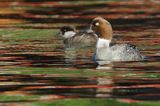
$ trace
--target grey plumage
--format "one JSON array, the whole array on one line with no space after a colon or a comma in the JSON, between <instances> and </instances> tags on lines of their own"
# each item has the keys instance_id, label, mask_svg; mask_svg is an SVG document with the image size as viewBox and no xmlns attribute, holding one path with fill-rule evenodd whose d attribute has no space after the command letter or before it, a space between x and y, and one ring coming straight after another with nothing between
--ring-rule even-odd
<instances>
[{"instance_id":1,"label":"grey plumage","mask_svg":"<svg viewBox=\"0 0 160 106\"><path fill-rule=\"evenodd\" d=\"M97 49L96 56L96 60L101 60L116 61L136 61L143 60L144 58L140 53L140 52L136 46L135 45L127 44L116 44L107 48L101 48Z\"/></svg>"},{"instance_id":2,"label":"grey plumage","mask_svg":"<svg viewBox=\"0 0 160 106\"><path fill-rule=\"evenodd\" d=\"M78 32L80 33L76 33L75 36L72 37L67 39L64 39L64 43L66 47L77 46L87 46L94 45L95 46L97 38L97 36L92 32L87 33L89 32Z\"/></svg>"},{"instance_id":3,"label":"grey plumage","mask_svg":"<svg viewBox=\"0 0 160 106\"><path fill-rule=\"evenodd\" d=\"M80 46L84 47L87 46L92 46L94 45L95 47L96 42L98 37L97 36L92 30L88 30L82 31L81 32L76 30L77 29L73 26L63 26L60 30L60 35L62 36L65 47L69 47Z\"/></svg>"}]
</instances>

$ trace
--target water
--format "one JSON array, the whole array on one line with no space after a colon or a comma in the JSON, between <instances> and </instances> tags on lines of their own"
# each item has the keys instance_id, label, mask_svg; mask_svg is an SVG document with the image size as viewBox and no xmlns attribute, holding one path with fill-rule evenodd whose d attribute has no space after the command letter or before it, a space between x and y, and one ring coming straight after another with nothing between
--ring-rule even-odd
<instances>
[{"instance_id":1,"label":"water","mask_svg":"<svg viewBox=\"0 0 160 106\"><path fill-rule=\"evenodd\" d=\"M0 35L0 81L1 100L0 101L3 104L9 105L13 103L28 103L46 101L51 101L57 99L72 98L111 98L127 102L142 101L156 101L160 99L159 89L160 87L159 83L160 55L160 48L159 44L160 36L160 31L159 27L160 23L159 18L159 8L158 3L153 2L149 3L135 1L129 2L109 2L101 1L93 3L83 2L73 4L69 2L60 3L62 2L10 2L0 2L2 10L0 10L0 20L1 24ZM114 32L114 38L117 43L129 43L137 45L143 55L150 57L142 62L113 62L109 64L100 66L91 59L94 51L94 47L86 48L79 48L77 49L73 48L65 49L61 38L57 36L58 28L64 25L69 24L75 25L79 29L83 29L87 27L93 17L98 16L98 15L102 16L109 20L113 26ZM16 96L19 99L15 99Z\"/></svg>"}]
</instances>

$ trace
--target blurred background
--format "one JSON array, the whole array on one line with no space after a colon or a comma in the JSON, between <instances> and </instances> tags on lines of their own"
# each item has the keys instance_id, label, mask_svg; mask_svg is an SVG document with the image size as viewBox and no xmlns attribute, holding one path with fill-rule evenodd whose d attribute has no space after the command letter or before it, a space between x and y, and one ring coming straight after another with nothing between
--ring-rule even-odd
<instances>
[{"instance_id":1,"label":"blurred background","mask_svg":"<svg viewBox=\"0 0 160 106\"><path fill-rule=\"evenodd\" d=\"M3 28L8 28L12 27L17 28L57 28L63 25L69 24L73 24L77 26L77 28L82 28L90 23L93 18L97 16L102 16L104 17L112 23L114 28L117 29L122 29L126 27L129 28L129 27L137 29L138 27L142 28L142 23L144 28L145 27L155 27L159 27L160 23L160 17L159 12L160 8L160 4L159 0L134 0L130 1L126 0L91 0L93 1L87 0L1 0L0 3L0 27ZM121 27L123 24L123 28ZM136 27L131 27L134 26Z\"/></svg>"},{"instance_id":2,"label":"blurred background","mask_svg":"<svg viewBox=\"0 0 160 106\"><path fill-rule=\"evenodd\" d=\"M160 0L0 0L0 106L79 106L159 106L160 94L159 95L160 83L160 44ZM89 27L90 22L97 16L101 16L108 20L113 25L114 36L117 43L130 43L136 45L140 50L142 54L149 57L145 61L131 62L113 62L107 66L103 66L101 70L96 69L98 65L93 61L91 59L95 49L95 45L91 48L66 49L63 44L63 39L56 35L59 31L59 28L65 25L75 25L79 30L83 30ZM71 53L74 57L69 57Z\"/></svg>"}]
</instances>

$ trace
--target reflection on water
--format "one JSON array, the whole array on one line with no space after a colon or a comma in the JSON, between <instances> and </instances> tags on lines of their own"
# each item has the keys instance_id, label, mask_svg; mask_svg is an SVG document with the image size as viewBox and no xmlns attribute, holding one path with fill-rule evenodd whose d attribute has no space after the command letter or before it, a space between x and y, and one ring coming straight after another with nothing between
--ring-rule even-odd
<instances>
[{"instance_id":1,"label":"reflection on water","mask_svg":"<svg viewBox=\"0 0 160 106\"><path fill-rule=\"evenodd\" d=\"M22 39L13 38L11 41L9 38L14 36L15 30L11 29L4 29L5 34L0 34L1 37L0 42L0 83L0 88L1 94L41 95L46 95L48 96L55 95L59 98L108 98L140 100L159 100L160 97L159 92L160 85L159 87L160 52L159 39L160 41L159 24L159 7L155 3L141 5L143 4L133 1L133 4L124 2L120 3L110 2L108 4L100 3L86 4L86 8L83 9L81 4L71 6L71 4L60 4L58 2L45 6L48 2L33 3L32 7L29 2L19 2L21 5L14 3L11 5L5 4L9 7L19 6L21 10L25 7L24 11L16 13L11 13L4 15L0 15L1 18L11 19L11 16L16 16L12 19L23 20L22 25L4 24L0 27L27 28L56 28L62 25L62 24L71 23L75 24L80 27L86 27L86 23L90 21L90 19L98 14L104 16L110 20L113 25L115 32L115 39L118 40L117 43L131 43L137 45L144 55L148 56L149 58L141 62L116 62L105 65L99 66L94 62L92 60L92 56L94 51L94 47L88 48L65 48L61 40L55 36L49 36L44 35L48 38L46 39L39 37L34 40L30 37L23 38L23 34L21 33ZM16 29L16 35L25 30ZM36 31L35 36L38 34L39 30L35 29L32 32ZM152 10L144 7L149 5ZM37 99L36 102L44 99ZM107 7L110 11L106 11ZM10 33L5 33L10 30ZM28 6L27 10L25 6ZM40 31L45 31L45 29ZM2 5L1 1L0 5ZM25 33L31 32L29 31Z\"/></svg>"}]
</instances>

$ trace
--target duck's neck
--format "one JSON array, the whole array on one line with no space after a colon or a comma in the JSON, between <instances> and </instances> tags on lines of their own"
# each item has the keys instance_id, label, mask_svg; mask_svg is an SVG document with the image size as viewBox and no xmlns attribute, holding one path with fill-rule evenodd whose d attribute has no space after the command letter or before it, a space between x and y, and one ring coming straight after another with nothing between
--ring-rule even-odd
<instances>
[{"instance_id":1,"label":"duck's neck","mask_svg":"<svg viewBox=\"0 0 160 106\"><path fill-rule=\"evenodd\" d=\"M98 38L96 46L97 50L98 49L102 48L100 49L105 48L103 49L108 48L109 48L109 47L111 40L104 39L102 38Z\"/></svg>"}]
</instances>

